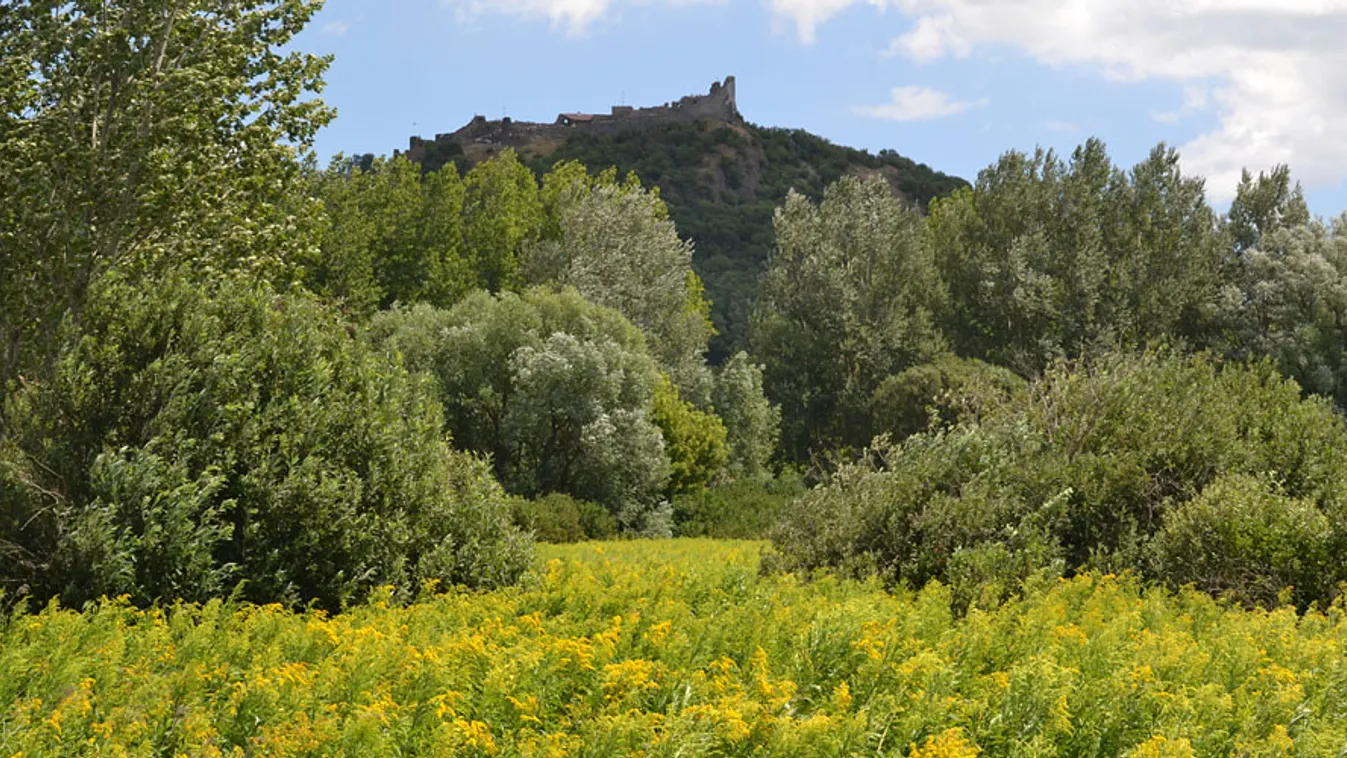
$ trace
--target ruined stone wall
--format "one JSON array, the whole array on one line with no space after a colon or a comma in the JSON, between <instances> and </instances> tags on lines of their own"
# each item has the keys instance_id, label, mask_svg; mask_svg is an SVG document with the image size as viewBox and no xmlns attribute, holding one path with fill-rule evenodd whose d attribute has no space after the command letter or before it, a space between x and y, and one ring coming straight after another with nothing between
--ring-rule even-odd
<instances>
[{"instance_id":1,"label":"ruined stone wall","mask_svg":"<svg viewBox=\"0 0 1347 758\"><path fill-rule=\"evenodd\" d=\"M736 99L735 79L732 75L723 82L714 82L707 94L688 96L662 106L643 108L614 106L609 114L595 115L589 120L565 125L558 123L515 122L508 118L492 122L478 115L469 123L453 133L435 135L435 142L453 141L463 146L482 145L519 148L541 139L564 139L576 133L605 135L667 123L686 123L705 120L732 122L740 119ZM418 163L425 154L428 141L414 135L410 140L407 158Z\"/></svg>"}]
</instances>

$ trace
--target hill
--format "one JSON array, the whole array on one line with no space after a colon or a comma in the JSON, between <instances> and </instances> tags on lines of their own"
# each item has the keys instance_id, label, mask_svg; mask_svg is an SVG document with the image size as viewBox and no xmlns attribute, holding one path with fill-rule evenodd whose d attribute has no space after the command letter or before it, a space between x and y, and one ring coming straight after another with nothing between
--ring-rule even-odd
<instances>
[{"instance_id":1,"label":"hill","mask_svg":"<svg viewBox=\"0 0 1347 758\"><path fill-rule=\"evenodd\" d=\"M876 154L838 145L804 130L761 127L744 121L736 108L734 78L712 85L710 92L646 110L614 107L612 115L560 114L554 125L475 119L460 130L428 140L412 138L408 155L431 171L451 161L465 169L510 147L540 175L557 161L575 160L596 171L615 166L622 175L634 170L647 186L658 186L676 225L697 246L694 264L713 303L712 316L719 335L711 343L711 359L717 363L745 344L758 281L772 244L772 213L791 189L816 198L828 185L847 174L882 175L898 193L925 209L929 202L968 184L963 179L945 174L887 149Z\"/></svg>"}]
</instances>

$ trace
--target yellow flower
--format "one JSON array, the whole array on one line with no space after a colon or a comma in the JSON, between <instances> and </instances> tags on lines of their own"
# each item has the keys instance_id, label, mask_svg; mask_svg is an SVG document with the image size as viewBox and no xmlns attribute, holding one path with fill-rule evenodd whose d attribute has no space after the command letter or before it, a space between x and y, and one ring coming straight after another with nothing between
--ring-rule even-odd
<instances>
[{"instance_id":1,"label":"yellow flower","mask_svg":"<svg viewBox=\"0 0 1347 758\"><path fill-rule=\"evenodd\" d=\"M1139 746L1130 753L1130 758L1195 758L1195 752L1189 740L1182 738L1175 740L1171 740L1162 735L1157 735Z\"/></svg>"},{"instance_id":2,"label":"yellow flower","mask_svg":"<svg viewBox=\"0 0 1347 758\"><path fill-rule=\"evenodd\" d=\"M853 700L848 683L842 680L834 689L832 695L832 703L834 708L840 712L845 712L849 710L853 702Z\"/></svg>"},{"instance_id":3,"label":"yellow flower","mask_svg":"<svg viewBox=\"0 0 1347 758\"><path fill-rule=\"evenodd\" d=\"M488 725L479 721L468 721L459 719L454 722L461 745L467 748L474 748L493 755L499 751Z\"/></svg>"},{"instance_id":4,"label":"yellow flower","mask_svg":"<svg viewBox=\"0 0 1347 758\"><path fill-rule=\"evenodd\" d=\"M646 639L653 645L660 646L672 630L672 622L668 620L652 625L646 633Z\"/></svg>"},{"instance_id":5,"label":"yellow flower","mask_svg":"<svg viewBox=\"0 0 1347 758\"><path fill-rule=\"evenodd\" d=\"M604 680L603 686L606 700L610 702L624 702L630 697L638 698L649 692L659 690L659 684L655 680L661 667L656 663L642 659L634 659L604 666Z\"/></svg>"},{"instance_id":6,"label":"yellow flower","mask_svg":"<svg viewBox=\"0 0 1347 758\"><path fill-rule=\"evenodd\" d=\"M976 758L981 752L980 748L966 740L961 729L957 728L952 728L937 735L929 736L923 746L919 747L913 743L909 749L909 758Z\"/></svg>"}]
</instances>

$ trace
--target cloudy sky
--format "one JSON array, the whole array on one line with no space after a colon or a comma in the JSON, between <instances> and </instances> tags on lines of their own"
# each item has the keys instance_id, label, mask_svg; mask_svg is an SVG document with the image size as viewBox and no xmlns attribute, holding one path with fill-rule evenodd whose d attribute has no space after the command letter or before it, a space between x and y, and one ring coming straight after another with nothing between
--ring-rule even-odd
<instances>
[{"instance_id":1,"label":"cloudy sky","mask_svg":"<svg viewBox=\"0 0 1347 758\"><path fill-rule=\"evenodd\" d=\"M1090 136L1102 137L1116 160L1130 166L1160 141L1179 147L1187 170L1208 177L1208 192L1219 205L1230 197L1242 166L1256 170L1287 162L1305 186L1315 213L1335 217L1347 204L1347 0L331 0L299 41L301 48L336 55L324 97L339 109L339 119L319 137L323 156L339 151L387 153L405 147L409 135L453 131L475 115L549 121L560 111L605 111L611 104L652 105L708 89L713 80L736 74L741 113L756 124L807 129L840 144L878 150L887 147L941 170L971 178L1006 149L1032 150L1037 144L1066 152Z\"/></svg>"}]
</instances>

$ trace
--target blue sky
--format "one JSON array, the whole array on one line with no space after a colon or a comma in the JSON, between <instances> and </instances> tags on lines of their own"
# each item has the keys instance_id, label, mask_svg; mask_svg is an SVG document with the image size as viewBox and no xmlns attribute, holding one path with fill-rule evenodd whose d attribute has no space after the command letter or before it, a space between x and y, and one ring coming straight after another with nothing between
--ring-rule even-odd
<instances>
[{"instance_id":1,"label":"blue sky","mask_svg":"<svg viewBox=\"0 0 1347 758\"><path fill-rule=\"evenodd\" d=\"M756 124L808 129L837 143L871 149L890 148L933 167L971 179L1005 150L1048 146L1067 152L1090 135L1105 139L1116 161L1130 166L1160 140L1182 149L1186 170L1209 177L1208 192L1221 206L1242 166L1258 170L1285 161L1304 182L1314 212L1332 217L1347 207L1347 54L1339 50L1347 30L1346 0L383 0L332 0L296 43L303 49L336 55L323 98L339 109L339 118L319 136L318 151L324 158L338 151L387 153L405 148L409 135L453 131L477 114L549 121L560 111L605 111L611 104L652 105L704 90L728 73L737 76L740 113Z\"/></svg>"}]
</instances>

